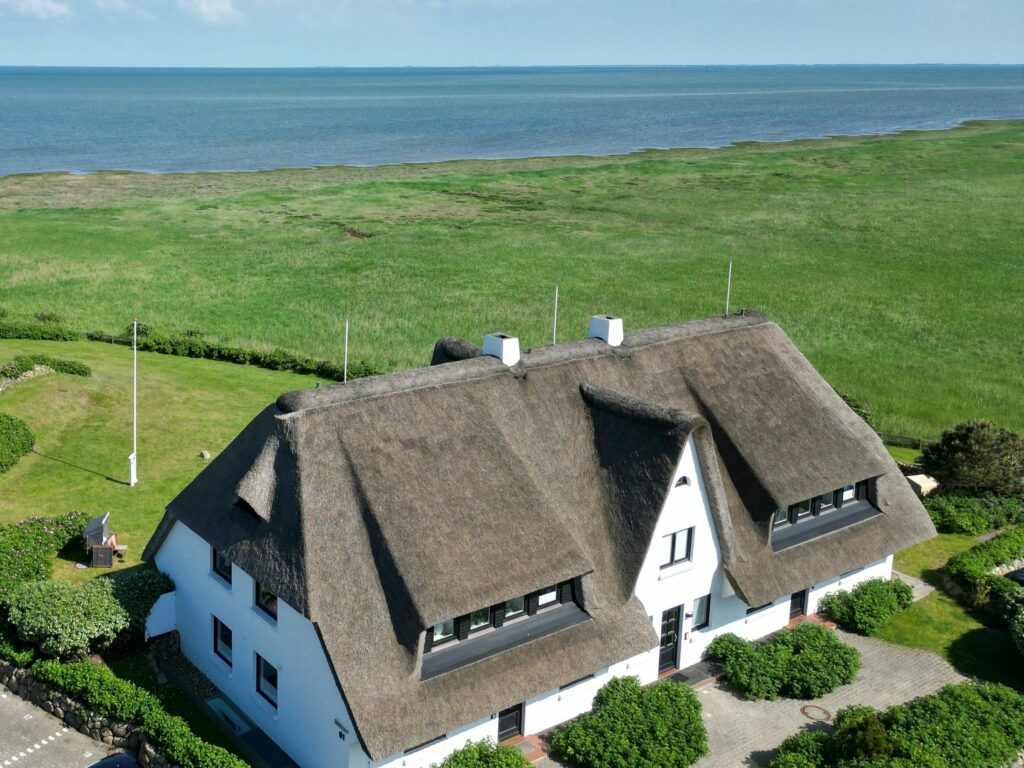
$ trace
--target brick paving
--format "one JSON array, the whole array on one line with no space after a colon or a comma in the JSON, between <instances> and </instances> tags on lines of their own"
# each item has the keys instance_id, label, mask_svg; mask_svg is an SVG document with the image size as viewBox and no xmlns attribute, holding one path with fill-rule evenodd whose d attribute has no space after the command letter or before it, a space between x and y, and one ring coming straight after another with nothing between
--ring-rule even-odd
<instances>
[{"instance_id":1,"label":"brick paving","mask_svg":"<svg viewBox=\"0 0 1024 768\"><path fill-rule=\"evenodd\" d=\"M808 702L783 699L776 701L746 701L737 697L720 682L698 691L709 736L710 754L697 764L697 768L731 768L766 765L774 750L784 739L805 727L812 727L812 720L800 710ZM862 669L854 682L812 702L831 715L843 707L852 704L863 704L879 707L900 703L934 692L946 684L960 682L967 679L936 654L926 651L907 648L837 630L843 640L862 651ZM534 763L542 768L556 768L559 764L548 756Z\"/></svg>"},{"instance_id":2,"label":"brick paving","mask_svg":"<svg viewBox=\"0 0 1024 768\"><path fill-rule=\"evenodd\" d=\"M0 686L0 766L14 768L83 768L108 755L108 748L76 731L67 729L58 719L35 707Z\"/></svg>"}]
</instances>

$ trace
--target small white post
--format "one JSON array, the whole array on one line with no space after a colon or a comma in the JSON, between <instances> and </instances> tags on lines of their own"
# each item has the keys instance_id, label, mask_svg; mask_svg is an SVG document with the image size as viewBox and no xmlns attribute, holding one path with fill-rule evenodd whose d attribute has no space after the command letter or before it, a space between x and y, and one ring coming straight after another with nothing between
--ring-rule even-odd
<instances>
[{"instance_id":1,"label":"small white post","mask_svg":"<svg viewBox=\"0 0 1024 768\"><path fill-rule=\"evenodd\" d=\"M344 337L343 369L343 383L347 383L348 359L349 329L349 319L345 318Z\"/></svg>"},{"instance_id":2,"label":"small white post","mask_svg":"<svg viewBox=\"0 0 1024 768\"><path fill-rule=\"evenodd\" d=\"M557 284L555 287L554 300L553 329L552 341L553 345L557 343L557 333L558 311L558 302L559 292Z\"/></svg>"},{"instance_id":3,"label":"small white post","mask_svg":"<svg viewBox=\"0 0 1024 768\"><path fill-rule=\"evenodd\" d=\"M728 316L729 314L731 294L731 287L733 267L733 263L731 259L729 263L727 286L727 290L725 306L725 315Z\"/></svg>"},{"instance_id":4,"label":"small white post","mask_svg":"<svg viewBox=\"0 0 1024 768\"><path fill-rule=\"evenodd\" d=\"M129 483L130 487L134 487L137 483L137 358L137 342L138 320L134 318L133 323L133 423L132 427L133 443L132 453L129 457Z\"/></svg>"}]
</instances>

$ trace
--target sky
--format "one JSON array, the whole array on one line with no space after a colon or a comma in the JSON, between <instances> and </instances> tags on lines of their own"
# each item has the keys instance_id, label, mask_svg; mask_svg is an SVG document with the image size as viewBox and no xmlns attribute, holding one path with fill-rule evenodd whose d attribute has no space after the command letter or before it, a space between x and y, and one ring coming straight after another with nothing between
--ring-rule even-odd
<instances>
[{"instance_id":1,"label":"sky","mask_svg":"<svg viewBox=\"0 0 1024 768\"><path fill-rule=\"evenodd\" d=\"M1024 63L1024 0L0 0L0 65L301 67L310 66L667 65L671 64Z\"/></svg>"}]
</instances>

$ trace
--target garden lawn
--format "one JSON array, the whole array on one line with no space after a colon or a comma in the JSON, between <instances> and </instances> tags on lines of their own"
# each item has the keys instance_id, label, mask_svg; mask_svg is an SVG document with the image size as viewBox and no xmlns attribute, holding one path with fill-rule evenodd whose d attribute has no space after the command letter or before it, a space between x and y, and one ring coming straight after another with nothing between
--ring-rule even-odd
<instances>
[{"instance_id":1,"label":"garden lawn","mask_svg":"<svg viewBox=\"0 0 1024 768\"><path fill-rule=\"evenodd\" d=\"M207 464L197 456L202 449L217 455L260 410L284 391L312 386L314 378L232 364L139 353L139 484L134 488L127 487L127 457L131 450L131 349L93 342L37 342L0 340L0 364L18 354L39 353L85 362L94 372L89 378L52 374L21 382L0 393L0 409L26 421L37 437L36 452L26 455L10 472L0 474L0 522L14 522L36 515L52 515L78 508L96 515L110 511L110 530L118 535L119 543L128 544L127 564L135 564L168 503ZM104 571L74 569L74 561L85 557L81 551L69 551L57 559L56 577L80 582Z\"/></svg>"},{"instance_id":2,"label":"garden lawn","mask_svg":"<svg viewBox=\"0 0 1024 768\"><path fill-rule=\"evenodd\" d=\"M1024 316L1024 278L1019 246L1024 240L1024 122L976 125L951 131L619 155L368 168L335 168L226 174L42 174L0 178L0 303L18 317L54 311L75 328L120 332L134 315L163 331L202 330L212 338L246 346L277 346L338 361L345 317L351 318L351 359L395 367L423 365L437 337L456 334L478 342L484 333L499 330L517 334L526 346L550 342L553 287L560 286L559 339L580 338L593 312L616 312L633 329L722 313L728 263L734 261L733 308L761 308L777 321L832 384L869 405L883 431L927 438L966 418L986 418L1024 431L1019 395L1024 383L1024 353L1015 319Z\"/></svg>"}]
</instances>

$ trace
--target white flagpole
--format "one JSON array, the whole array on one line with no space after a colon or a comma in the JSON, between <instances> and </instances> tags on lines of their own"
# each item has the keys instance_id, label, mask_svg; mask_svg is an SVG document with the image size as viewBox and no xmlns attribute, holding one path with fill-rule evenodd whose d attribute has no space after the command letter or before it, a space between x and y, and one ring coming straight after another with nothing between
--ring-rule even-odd
<instances>
[{"instance_id":1,"label":"white flagpole","mask_svg":"<svg viewBox=\"0 0 1024 768\"><path fill-rule=\"evenodd\" d=\"M553 345L557 343L557 333L558 311L558 302L559 292L557 284L555 287L554 301L553 332L552 341Z\"/></svg>"},{"instance_id":2,"label":"white flagpole","mask_svg":"<svg viewBox=\"0 0 1024 768\"><path fill-rule=\"evenodd\" d=\"M725 309L725 315L728 316L730 307L732 274L733 270L733 263L730 259L729 265Z\"/></svg>"},{"instance_id":3,"label":"white flagpole","mask_svg":"<svg viewBox=\"0 0 1024 768\"><path fill-rule=\"evenodd\" d=\"M343 370L343 383L347 383L348 359L349 329L349 319L345 318L344 339L344 347Z\"/></svg>"},{"instance_id":4,"label":"white flagpole","mask_svg":"<svg viewBox=\"0 0 1024 768\"><path fill-rule=\"evenodd\" d=\"M133 423L132 427L133 443L132 453L129 458L130 466L130 486L133 487L137 484L137 358L137 342L138 320L134 318L133 323Z\"/></svg>"}]
</instances>

